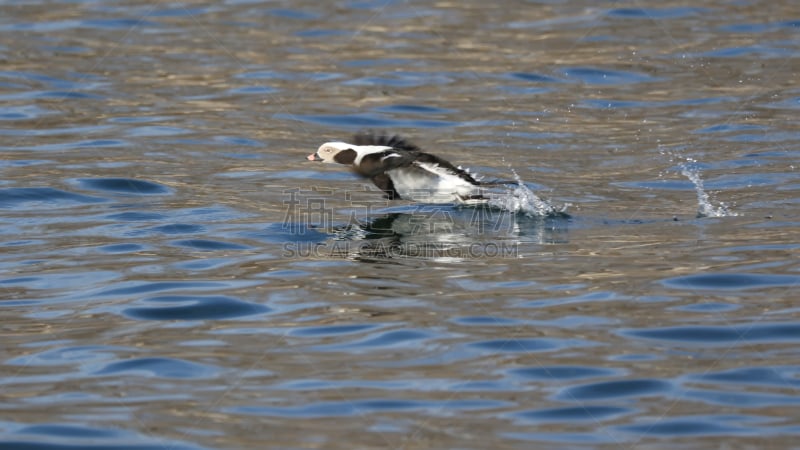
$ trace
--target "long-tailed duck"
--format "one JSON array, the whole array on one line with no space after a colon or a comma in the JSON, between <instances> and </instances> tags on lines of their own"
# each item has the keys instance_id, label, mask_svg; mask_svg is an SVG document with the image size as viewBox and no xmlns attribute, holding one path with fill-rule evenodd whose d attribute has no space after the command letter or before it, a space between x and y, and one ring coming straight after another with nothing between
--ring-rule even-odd
<instances>
[{"instance_id":1,"label":"long-tailed duck","mask_svg":"<svg viewBox=\"0 0 800 450\"><path fill-rule=\"evenodd\" d=\"M481 187L509 183L504 181L486 183L475 179L468 169L456 167L446 160L425 152L415 145L397 136L377 135L369 133L361 133L354 136L353 143L337 142L329 142L322 144L316 152L308 156L308 160L329 163L337 163L350 166L355 173L370 180L385 193L387 199L403 199L427 203L483 204L489 200L481 194Z\"/></svg>"}]
</instances>

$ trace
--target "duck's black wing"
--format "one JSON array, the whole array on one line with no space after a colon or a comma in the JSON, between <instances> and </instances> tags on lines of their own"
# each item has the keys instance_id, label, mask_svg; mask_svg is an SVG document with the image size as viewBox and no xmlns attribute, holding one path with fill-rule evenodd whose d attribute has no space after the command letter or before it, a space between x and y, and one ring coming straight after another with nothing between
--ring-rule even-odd
<instances>
[{"instance_id":1,"label":"duck's black wing","mask_svg":"<svg viewBox=\"0 0 800 450\"><path fill-rule=\"evenodd\" d=\"M370 179L376 186L384 192L384 197L390 200L400 199L401 197L395 188L393 182L389 176L385 173L381 173L374 176Z\"/></svg>"},{"instance_id":2,"label":"duck's black wing","mask_svg":"<svg viewBox=\"0 0 800 450\"><path fill-rule=\"evenodd\" d=\"M433 165L437 165L441 168L443 168L473 185L477 185L481 184L479 181L475 180L473 176L466 170L455 166L449 162L437 156L427 153L420 152L414 160L419 163L424 163Z\"/></svg>"}]
</instances>

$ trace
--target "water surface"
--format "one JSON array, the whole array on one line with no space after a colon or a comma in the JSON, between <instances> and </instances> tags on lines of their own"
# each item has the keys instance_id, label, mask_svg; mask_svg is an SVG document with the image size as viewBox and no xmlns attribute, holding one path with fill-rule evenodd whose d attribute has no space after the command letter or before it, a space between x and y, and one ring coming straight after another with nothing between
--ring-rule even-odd
<instances>
[{"instance_id":1,"label":"water surface","mask_svg":"<svg viewBox=\"0 0 800 450\"><path fill-rule=\"evenodd\" d=\"M797 77L800 17L792 3L711 2L695 8L674 3L482 2L129 2L8 1L0 6L0 307L3 317L0 363L0 448L620 448L794 448L798 438L800 311L796 303L800 274L800 184L797 115L800 105ZM526 191L569 214L544 216L385 201L374 187L341 169L304 160L322 142L345 139L362 128L402 133L418 145L489 178L522 179Z\"/></svg>"}]
</instances>

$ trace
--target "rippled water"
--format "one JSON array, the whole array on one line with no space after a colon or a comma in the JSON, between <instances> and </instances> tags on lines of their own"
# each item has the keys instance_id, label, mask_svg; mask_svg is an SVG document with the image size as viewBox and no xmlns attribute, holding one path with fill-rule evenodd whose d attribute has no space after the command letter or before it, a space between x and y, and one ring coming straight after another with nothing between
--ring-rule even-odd
<instances>
[{"instance_id":1,"label":"rippled water","mask_svg":"<svg viewBox=\"0 0 800 450\"><path fill-rule=\"evenodd\" d=\"M0 3L0 310L3 314L0 365L0 448L619 448L795 448L800 430L800 307L800 180L798 143L800 14L792 2L711 2L695 8L674 3L482 2L258 2L29 1ZM567 214L527 215L507 211L387 202L374 187L337 167L307 162L304 157L325 141L345 139L360 128L398 132L424 148L489 178L521 180L515 200L565 207Z\"/></svg>"}]
</instances>

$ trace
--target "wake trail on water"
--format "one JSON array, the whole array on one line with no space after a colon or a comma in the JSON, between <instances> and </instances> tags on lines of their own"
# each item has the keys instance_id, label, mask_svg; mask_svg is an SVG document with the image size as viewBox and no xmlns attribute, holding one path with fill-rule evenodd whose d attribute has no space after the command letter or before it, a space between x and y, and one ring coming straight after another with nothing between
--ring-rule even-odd
<instances>
[{"instance_id":1,"label":"wake trail on water","mask_svg":"<svg viewBox=\"0 0 800 450\"><path fill-rule=\"evenodd\" d=\"M516 184L512 183L484 194L489 198L488 207L535 218L540 218L556 216L567 216L566 211L570 204L565 204L557 206L537 196L523 181L513 168L509 168ZM696 215L697 218L710 218L733 217L740 215L723 202L715 200L711 194L705 189L704 182L698 160L671 151L661 150L661 154L669 157L670 162L679 159L677 165L680 173L692 183L696 195L698 207Z\"/></svg>"}]
</instances>

